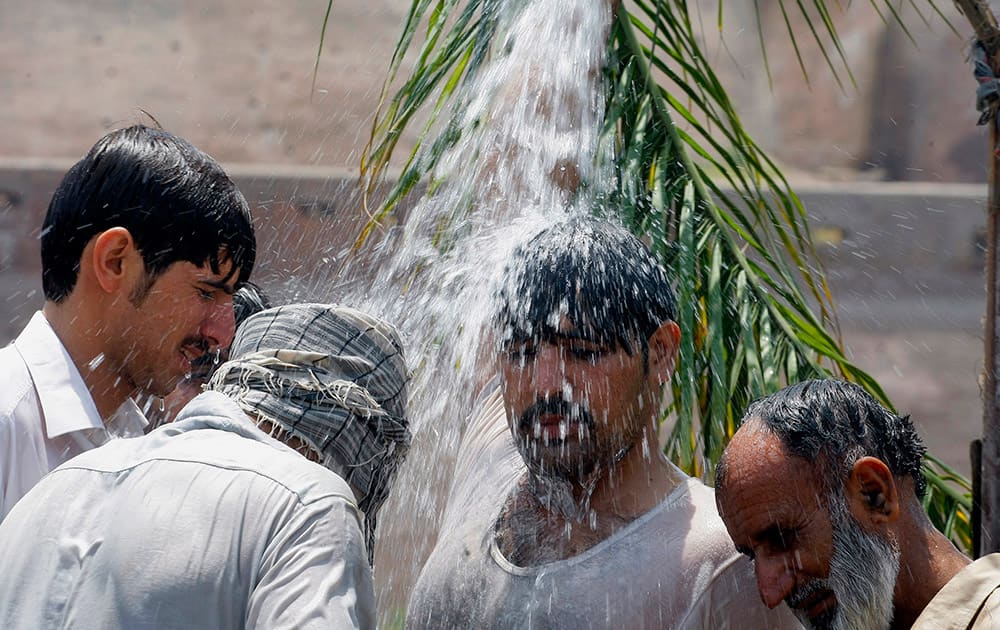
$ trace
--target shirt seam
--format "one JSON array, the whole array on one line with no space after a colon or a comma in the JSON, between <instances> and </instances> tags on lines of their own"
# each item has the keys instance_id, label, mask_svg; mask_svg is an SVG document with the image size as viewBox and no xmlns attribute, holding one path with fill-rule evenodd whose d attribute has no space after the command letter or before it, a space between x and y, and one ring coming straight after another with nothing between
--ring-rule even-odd
<instances>
[{"instance_id":1,"label":"shirt seam","mask_svg":"<svg viewBox=\"0 0 1000 630\"><path fill-rule=\"evenodd\" d=\"M62 465L48 474L55 475L61 472L73 470L91 472L103 475L118 474L133 471L148 464L159 462L182 463L212 468L245 473L266 479L295 497L300 505L304 507L327 498L341 498L358 510L354 499L339 492L326 492L306 501L300 493L281 481L272 476L250 468L230 466L196 460L160 457L155 457L134 464L130 466L108 470L77 465Z\"/></svg>"},{"instance_id":2,"label":"shirt seam","mask_svg":"<svg viewBox=\"0 0 1000 630\"><path fill-rule=\"evenodd\" d=\"M496 528L498 520L511 495L517 489L517 483L505 495L500 507L491 522L493 523L489 529L489 553L495 564L508 574L519 577L529 577L545 570L561 567L570 567L585 561L616 541L623 538L659 513L691 493L692 478L683 480L667 497L656 506L625 527L580 553L570 557L529 567L523 567L512 562L499 550L496 539Z\"/></svg>"},{"instance_id":3,"label":"shirt seam","mask_svg":"<svg viewBox=\"0 0 1000 630\"><path fill-rule=\"evenodd\" d=\"M733 567L743 557L740 555L734 555L727 558L717 566L708 582L694 600L681 621L681 627L685 626L694 613L701 610L701 605L711 592L713 588L726 571Z\"/></svg>"},{"instance_id":4,"label":"shirt seam","mask_svg":"<svg viewBox=\"0 0 1000 630\"><path fill-rule=\"evenodd\" d=\"M22 388L9 398L5 396L4 400L10 400L12 404L8 407L0 408L0 418L7 421L12 421L16 414L17 407L28 398L28 394L34 390L34 385L29 378ZM37 407L37 399L36 404Z\"/></svg>"}]
</instances>

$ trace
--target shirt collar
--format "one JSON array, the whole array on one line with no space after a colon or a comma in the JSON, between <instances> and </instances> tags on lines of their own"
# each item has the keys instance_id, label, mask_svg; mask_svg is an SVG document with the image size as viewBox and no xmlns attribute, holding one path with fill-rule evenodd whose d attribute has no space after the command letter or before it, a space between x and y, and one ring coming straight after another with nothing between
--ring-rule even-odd
<instances>
[{"instance_id":1,"label":"shirt collar","mask_svg":"<svg viewBox=\"0 0 1000 630\"><path fill-rule=\"evenodd\" d=\"M989 595L1000 587L1000 553L995 553L980 558L967 566L950 580L935 596L917 619L913 627L944 627L946 621L961 620L963 624L976 618L977 612Z\"/></svg>"},{"instance_id":2,"label":"shirt collar","mask_svg":"<svg viewBox=\"0 0 1000 630\"><path fill-rule=\"evenodd\" d=\"M104 430L105 426L88 389L68 352L42 313L37 311L14 343L24 361L36 389L44 420L46 434L49 439L77 431L92 429ZM110 433L117 436L131 436L141 434L147 420L133 401L129 398L110 417L107 427Z\"/></svg>"},{"instance_id":3,"label":"shirt collar","mask_svg":"<svg viewBox=\"0 0 1000 630\"><path fill-rule=\"evenodd\" d=\"M284 445L273 439L258 428L237 403L227 396L215 391L206 391L192 399L178 414L170 426L187 430L206 428L226 430L259 441Z\"/></svg>"}]
</instances>

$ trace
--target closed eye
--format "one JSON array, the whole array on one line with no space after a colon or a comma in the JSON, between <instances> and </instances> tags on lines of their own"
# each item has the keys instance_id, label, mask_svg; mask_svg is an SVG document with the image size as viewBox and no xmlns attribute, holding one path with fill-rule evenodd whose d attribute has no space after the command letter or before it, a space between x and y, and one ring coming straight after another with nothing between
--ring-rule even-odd
<instances>
[{"instance_id":1,"label":"closed eye","mask_svg":"<svg viewBox=\"0 0 1000 630\"><path fill-rule=\"evenodd\" d=\"M576 360L587 361L593 363L597 361L603 353L597 350L589 349L583 349L575 348L570 351L572 355Z\"/></svg>"},{"instance_id":2,"label":"closed eye","mask_svg":"<svg viewBox=\"0 0 1000 630\"><path fill-rule=\"evenodd\" d=\"M519 368L524 368L529 361L533 360L536 354L534 347L524 344L508 348L505 354L507 359L510 363Z\"/></svg>"},{"instance_id":3,"label":"closed eye","mask_svg":"<svg viewBox=\"0 0 1000 630\"><path fill-rule=\"evenodd\" d=\"M794 545L797 539L798 534L798 530L794 528L787 528L778 526L774 526L764 531L760 539L770 550L777 551L786 551Z\"/></svg>"},{"instance_id":4,"label":"closed eye","mask_svg":"<svg viewBox=\"0 0 1000 630\"><path fill-rule=\"evenodd\" d=\"M575 359L581 361L586 361L592 363L596 363L606 354L610 351L607 347L588 343L581 343L577 342L570 345L569 350L569 354Z\"/></svg>"}]
</instances>

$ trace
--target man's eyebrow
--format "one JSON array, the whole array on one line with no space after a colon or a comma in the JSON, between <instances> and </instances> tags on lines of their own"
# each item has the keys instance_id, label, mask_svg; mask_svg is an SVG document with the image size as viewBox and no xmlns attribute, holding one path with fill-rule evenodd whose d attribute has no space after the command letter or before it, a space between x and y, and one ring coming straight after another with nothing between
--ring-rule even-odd
<instances>
[{"instance_id":1,"label":"man's eyebrow","mask_svg":"<svg viewBox=\"0 0 1000 630\"><path fill-rule=\"evenodd\" d=\"M607 340L603 339L593 331L577 329L565 331L559 331L547 330L543 331L538 334L521 334L513 335L510 339L505 342L506 346L529 343L553 343L573 341L579 341L597 344L608 344Z\"/></svg>"},{"instance_id":2,"label":"man's eyebrow","mask_svg":"<svg viewBox=\"0 0 1000 630\"><path fill-rule=\"evenodd\" d=\"M587 329L581 329L575 328L568 331L557 331L550 334L551 341L579 341L601 345L609 345L608 341L595 331Z\"/></svg>"},{"instance_id":3,"label":"man's eyebrow","mask_svg":"<svg viewBox=\"0 0 1000 630\"><path fill-rule=\"evenodd\" d=\"M228 295L233 295L237 290L235 285L231 285L224 281L207 278L203 279L198 279L197 282L223 291Z\"/></svg>"},{"instance_id":4,"label":"man's eyebrow","mask_svg":"<svg viewBox=\"0 0 1000 630\"><path fill-rule=\"evenodd\" d=\"M753 538L755 540L765 542L771 545L786 546L790 541L786 539L786 534L791 534L793 529L779 523L774 523L762 531L757 533Z\"/></svg>"}]
</instances>

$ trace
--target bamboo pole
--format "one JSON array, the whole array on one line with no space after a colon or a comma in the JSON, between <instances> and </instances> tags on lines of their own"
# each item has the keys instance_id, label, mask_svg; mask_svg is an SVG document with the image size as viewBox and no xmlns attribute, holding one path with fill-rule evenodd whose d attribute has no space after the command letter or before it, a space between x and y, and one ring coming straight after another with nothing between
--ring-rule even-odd
<instances>
[{"instance_id":1,"label":"bamboo pole","mask_svg":"<svg viewBox=\"0 0 1000 630\"><path fill-rule=\"evenodd\" d=\"M998 140L997 118L995 110L989 118L987 221L986 284L986 314L984 322L984 347L983 418L982 444L979 470L973 470L973 475L978 474L981 493L979 499L981 530L979 553L988 554L1000 550L1000 377L1000 357L997 352L1000 347L1000 311L997 269L1000 262L1000 249L998 245L998 214L1000 210L1000 167L997 154ZM987 51L991 68L998 77L997 51L1000 47L1000 30L987 2L983 0L954 0L956 5L969 21L977 38Z\"/></svg>"}]
</instances>

